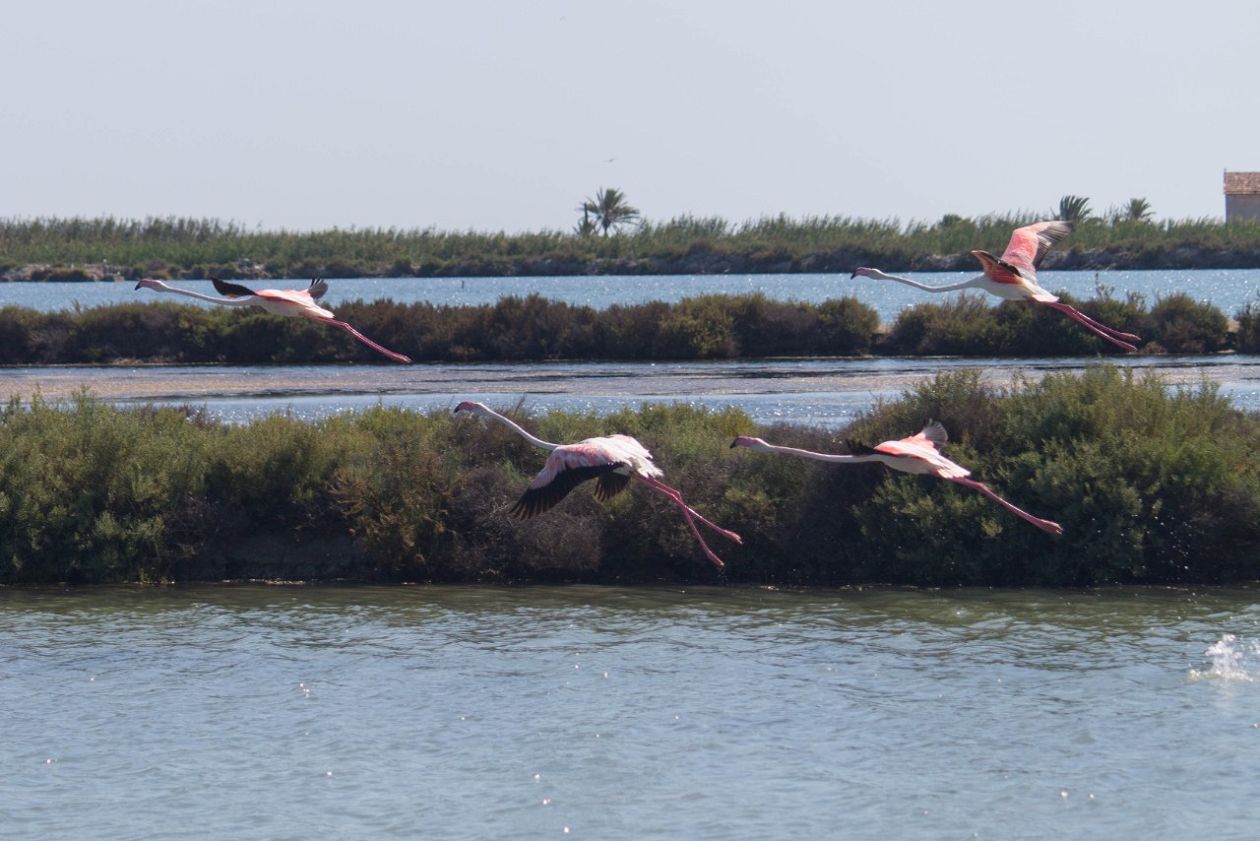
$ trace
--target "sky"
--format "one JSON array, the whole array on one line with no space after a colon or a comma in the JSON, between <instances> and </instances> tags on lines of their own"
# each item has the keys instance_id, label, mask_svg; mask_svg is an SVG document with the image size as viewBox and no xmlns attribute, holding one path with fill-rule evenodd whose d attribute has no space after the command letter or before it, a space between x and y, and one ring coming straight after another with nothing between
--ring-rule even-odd
<instances>
[{"instance_id":1,"label":"sky","mask_svg":"<svg viewBox=\"0 0 1260 841\"><path fill-rule=\"evenodd\" d=\"M932 221L944 215L1050 211L1066 193L1087 196L1095 212L1145 197L1160 220L1223 216L1222 171L1260 169L1260 3L1207 0L1186 4L1062 0L1056 3L793 0L584 0L406 0L198 2L187 0L45 0L7 5L0 113L0 217L210 217L261 229L387 228L523 232L573 229L581 203L602 187L618 187L648 220L718 216L736 223L776 214Z\"/></svg>"}]
</instances>

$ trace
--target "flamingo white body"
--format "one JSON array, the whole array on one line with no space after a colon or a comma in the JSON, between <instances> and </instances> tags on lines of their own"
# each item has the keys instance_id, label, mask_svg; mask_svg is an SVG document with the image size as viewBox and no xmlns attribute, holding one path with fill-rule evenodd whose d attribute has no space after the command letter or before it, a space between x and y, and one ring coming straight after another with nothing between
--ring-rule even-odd
<instances>
[{"instance_id":1,"label":"flamingo white body","mask_svg":"<svg viewBox=\"0 0 1260 841\"><path fill-rule=\"evenodd\" d=\"M478 402L464 401L457 405L453 414L471 413L497 421L512 430L534 446L550 451L545 464L509 513L521 519L528 519L553 507L585 480L596 479L595 497L605 502L625 489L632 479L662 494L680 508L685 520L707 558L721 570L726 564L706 543L696 524L700 523L737 544L743 543L739 535L714 524L687 505L679 491L660 481L664 474L654 463L650 452L635 438L619 434L589 438L572 444L555 444L536 437L510 419Z\"/></svg>"},{"instance_id":2,"label":"flamingo white body","mask_svg":"<svg viewBox=\"0 0 1260 841\"><path fill-rule=\"evenodd\" d=\"M1030 300L1058 310L1079 323L1092 333L1131 352L1137 349L1133 342L1141 341L1139 336L1110 328L1065 303L1037 283L1036 269L1049 248L1069 235L1072 229L1071 222L1055 220L1039 222L1016 229L1001 257L996 257L986 251L976 250L970 251L981 263L983 274L959 283L940 286L930 286L908 278L889 274L875 268L859 267L851 275L898 282L929 292L947 292L975 288L1007 300Z\"/></svg>"},{"instance_id":3,"label":"flamingo white body","mask_svg":"<svg viewBox=\"0 0 1260 841\"><path fill-rule=\"evenodd\" d=\"M789 447L772 445L759 438L744 436L737 437L730 447L746 447L758 451L771 452L831 463L858 463L879 462L892 469L907 473L930 475L974 489L1001 505L1015 515L1044 531L1058 535L1064 532L1058 523L1039 518L1017 507L997 494L985 484L969 479L970 471L942 455L939 448L949 440L945 428L938 422L930 421L921 432L908 438L886 441L873 448L849 445L860 452L852 454L827 454Z\"/></svg>"},{"instance_id":4,"label":"flamingo white body","mask_svg":"<svg viewBox=\"0 0 1260 841\"><path fill-rule=\"evenodd\" d=\"M337 319L332 311L320 305L318 301L327 292L327 282L320 278L314 278L307 290L277 289L252 290L239 284L230 283L211 277L213 284L223 297L217 297L190 290L171 286L158 279L143 279L137 282L135 289L148 288L156 291L174 293L220 305L237 307L256 306L276 315L303 318L320 322L344 331L360 342L394 361L408 363L412 361L409 357L385 348L367 337L346 322Z\"/></svg>"}]
</instances>

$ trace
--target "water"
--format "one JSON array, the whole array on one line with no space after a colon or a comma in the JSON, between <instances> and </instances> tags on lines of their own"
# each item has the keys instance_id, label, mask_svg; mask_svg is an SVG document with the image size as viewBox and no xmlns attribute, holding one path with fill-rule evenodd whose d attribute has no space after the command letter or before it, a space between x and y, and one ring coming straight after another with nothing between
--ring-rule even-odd
<instances>
[{"instance_id":1,"label":"water","mask_svg":"<svg viewBox=\"0 0 1260 841\"><path fill-rule=\"evenodd\" d=\"M522 404L539 412L557 410L606 414L651 402L684 403L716 410L735 405L759 423L789 423L841 428L880 399L892 399L940 371L979 368L988 382L1004 387L1021 375L1034 380L1051 371L1077 372L1093 362L1082 359L973 359L830 358L722 362L458 364L345 366L149 367L74 367L0 368L0 399L27 398L38 391L47 399L66 399L82 388L120 404L152 403L203 406L215 417L235 424L282 410L307 421L383 405L421 411L452 408L460 399L474 399L499 407ZM1213 382L1240 408L1260 412L1260 356L1222 355L1198 357L1129 356L1109 358L1109 364L1156 372L1170 384L1194 387L1204 381Z\"/></svg>"},{"instance_id":2,"label":"water","mask_svg":"<svg viewBox=\"0 0 1260 841\"><path fill-rule=\"evenodd\" d=\"M318 588L249 586L158 589L0 590L0 824L8 841L43 839L555 838L628 839L1253 838L1260 815L1254 784L1260 777L1260 613L1255 590L949 591L428 587Z\"/></svg>"},{"instance_id":3,"label":"water","mask_svg":"<svg viewBox=\"0 0 1260 841\"><path fill-rule=\"evenodd\" d=\"M896 283L849 278L847 274L769 274L759 275L503 277L440 278L332 279L326 302L334 308L343 300L389 298L402 303L421 301L453 305L492 304L504 296L537 293L546 298L603 309L613 304L631 304L657 300L670 302L702 294L735 294L761 292L773 299L817 302L852 294L874 307L884 322L891 323L902 308L926 300L943 301L959 294L930 295ZM1154 270L1150 271L1112 271L1042 272L1038 279L1048 290L1066 291L1083 300L1095 297L1098 283L1108 287L1119 297L1131 292L1144 295L1149 305L1172 292L1186 292L1197 300L1213 304L1231 317L1247 304L1257 302L1260 289L1260 270ZM86 307L140 300L176 300L194 304L194 299L134 289L133 282L73 283L0 282L0 306L13 304L44 311L64 309L76 304ZM905 273L911 278L934 285L953 283L974 276L977 272ZM305 287L310 279L254 282L253 287ZM209 281L178 281L173 285L215 295Z\"/></svg>"}]
</instances>

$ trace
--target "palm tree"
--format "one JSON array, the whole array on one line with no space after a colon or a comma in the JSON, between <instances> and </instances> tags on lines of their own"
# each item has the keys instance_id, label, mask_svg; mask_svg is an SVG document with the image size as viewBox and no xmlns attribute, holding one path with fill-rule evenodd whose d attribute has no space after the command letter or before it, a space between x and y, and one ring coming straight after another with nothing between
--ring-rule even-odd
<instances>
[{"instance_id":1,"label":"palm tree","mask_svg":"<svg viewBox=\"0 0 1260 841\"><path fill-rule=\"evenodd\" d=\"M597 192L594 200L587 198L581 208L585 216L589 214L594 217L594 223L598 225L606 237L610 228L617 228L623 225L636 223L641 217L639 210L627 204L624 193L615 188L600 188Z\"/></svg>"},{"instance_id":2,"label":"palm tree","mask_svg":"<svg viewBox=\"0 0 1260 841\"><path fill-rule=\"evenodd\" d=\"M1058 219L1075 223L1082 222L1090 218L1091 214L1088 205L1088 198L1069 194L1062 197L1058 207Z\"/></svg>"},{"instance_id":3,"label":"palm tree","mask_svg":"<svg viewBox=\"0 0 1260 841\"><path fill-rule=\"evenodd\" d=\"M1144 198L1132 198L1124 210L1123 216L1124 220L1129 221L1145 222L1150 220L1153 213L1150 203Z\"/></svg>"},{"instance_id":4,"label":"palm tree","mask_svg":"<svg viewBox=\"0 0 1260 841\"><path fill-rule=\"evenodd\" d=\"M584 205L582 209L583 213L582 218L575 227L575 233L581 237L586 237L594 233L596 229L596 225L593 219L591 218L589 210Z\"/></svg>"}]
</instances>

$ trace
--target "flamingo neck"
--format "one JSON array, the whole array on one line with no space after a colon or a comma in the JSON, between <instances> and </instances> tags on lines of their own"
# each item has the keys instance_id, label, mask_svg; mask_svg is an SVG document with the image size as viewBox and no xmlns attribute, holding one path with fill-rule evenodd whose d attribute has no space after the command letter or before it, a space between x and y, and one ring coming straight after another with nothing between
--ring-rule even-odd
<instances>
[{"instance_id":1,"label":"flamingo neck","mask_svg":"<svg viewBox=\"0 0 1260 841\"><path fill-rule=\"evenodd\" d=\"M168 286L165 282L157 281L155 285L149 287L161 291L174 293L194 298L216 304L231 306L250 306L253 302L253 297L221 297L209 295L192 290Z\"/></svg>"},{"instance_id":2,"label":"flamingo neck","mask_svg":"<svg viewBox=\"0 0 1260 841\"><path fill-rule=\"evenodd\" d=\"M545 441L533 435L518 424L505 416L498 413L484 406L477 409L478 413L495 420L515 432L531 444L542 449L553 451L562 445Z\"/></svg>"},{"instance_id":3,"label":"flamingo neck","mask_svg":"<svg viewBox=\"0 0 1260 841\"><path fill-rule=\"evenodd\" d=\"M881 271L875 276L879 279L895 281L927 292L949 292L974 287L977 283L978 278L972 278L959 283L939 286L930 286L905 277L888 274Z\"/></svg>"},{"instance_id":4,"label":"flamingo neck","mask_svg":"<svg viewBox=\"0 0 1260 841\"><path fill-rule=\"evenodd\" d=\"M752 449L789 455L801 458L831 463L855 463L882 462L886 457L878 454L850 455L821 453L802 449L765 443L751 446Z\"/></svg>"}]
</instances>

